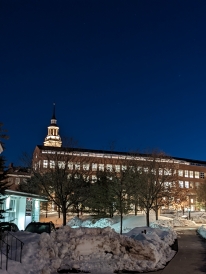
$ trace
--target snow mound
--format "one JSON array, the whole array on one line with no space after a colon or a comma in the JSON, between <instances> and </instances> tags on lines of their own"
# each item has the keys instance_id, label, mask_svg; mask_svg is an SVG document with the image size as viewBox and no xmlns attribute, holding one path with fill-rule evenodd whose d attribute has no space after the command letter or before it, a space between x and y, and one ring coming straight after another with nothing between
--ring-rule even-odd
<instances>
[{"instance_id":1,"label":"snow mound","mask_svg":"<svg viewBox=\"0 0 206 274\"><path fill-rule=\"evenodd\" d=\"M197 229L197 231L202 237L206 239L206 225L203 225Z\"/></svg>"},{"instance_id":2,"label":"snow mound","mask_svg":"<svg viewBox=\"0 0 206 274\"><path fill-rule=\"evenodd\" d=\"M94 219L90 219L83 221L79 218L77 217L73 217L67 224L67 225L73 228L79 227L83 227L98 228L110 227L113 225L114 221L112 219L108 218Z\"/></svg>"},{"instance_id":3,"label":"snow mound","mask_svg":"<svg viewBox=\"0 0 206 274\"><path fill-rule=\"evenodd\" d=\"M80 227L83 221L79 218L76 216L74 217L68 222L67 223L68 226L73 227Z\"/></svg>"},{"instance_id":4,"label":"snow mound","mask_svg":"<svg viewBox=\"0 0 206 274\"><path fill-rule=\"evenodd\" d=\"M136 234L135 229L132 233L132 237L128 235L120 235L110 228L85 228L73 229L68 226L66 226L59 229L56 233L43 235L41 234L39 243L40 249L38 252L39 260L44 257L45 263L43 268L51 273L59 269L75 269L79 271L88 271L92 273L111 272L124 270L131 271L150 271L164 268L165 264L176 254L169 246L174 242L174 234L166 230L161 236L161 229L156 234L156 230L150 228L150 232L146 234Z\"/></svg>"}]
</instances>

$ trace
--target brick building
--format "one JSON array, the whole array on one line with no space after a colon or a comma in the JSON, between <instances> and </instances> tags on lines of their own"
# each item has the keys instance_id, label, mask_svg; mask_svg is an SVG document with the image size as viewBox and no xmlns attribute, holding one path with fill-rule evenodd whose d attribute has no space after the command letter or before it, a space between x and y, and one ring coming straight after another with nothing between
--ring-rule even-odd
<instances>
[{"instance_id":1,"label":"brick building","mask_svg":"<svg viewBox=\"0 0 206 274\"><path fill-rule=\"evenodd\" d=\"M98 171L109 170L114 170L117 172L123 169L135 162L135 166L145 161L150 156L146 154L135 154L122 152L108 151L74 148L62 147L62 142L59 133L59 129L55 115L55 105L51 122L48 128L48 132L43 145L37 145L34 151L33 158L33 162L34 168L38 168L43 172L51 168L54 168L56 163L60 166L65 167L65 164L70 172L77 170L86 174L94 181L96 180L96 174ZM167 158L165 160L170 166L171 162L175 166L177 177L177 182L181 188L186 189L189 201L189 206L191 210L197 210L196 195L196 190L200 184L204 182L206 171L206 161L195 160L175 157Z\"/></svg>"}]
</instances>

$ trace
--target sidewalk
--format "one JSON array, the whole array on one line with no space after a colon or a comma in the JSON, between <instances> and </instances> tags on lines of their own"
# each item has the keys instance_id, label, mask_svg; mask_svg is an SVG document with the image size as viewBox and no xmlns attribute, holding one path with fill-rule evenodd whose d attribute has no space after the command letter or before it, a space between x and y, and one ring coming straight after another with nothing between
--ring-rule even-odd
<instances>
[{"instance_id":1,"label":"sidewalk","mask_svg":"<svg viewBox=\"0 0 206 274\"><path fill-rule=\"evenodd\" d=\"M178 242L179 250L177 254L176 255L163 270L161 270L154 272L149 272L149 274L184 274L199 274L206 273L206 240L203 239L197 234L196 229L192 229L186 228L188 229L181 230L177 230L178 236Z\"/></svg>"}]
</instances>

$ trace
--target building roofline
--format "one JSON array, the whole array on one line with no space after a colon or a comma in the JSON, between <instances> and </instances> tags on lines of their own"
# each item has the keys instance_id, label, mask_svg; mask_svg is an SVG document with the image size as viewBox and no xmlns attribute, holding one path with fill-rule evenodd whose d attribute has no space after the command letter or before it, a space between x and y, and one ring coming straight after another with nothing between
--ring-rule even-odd
<instances>
[{"instance_id":1,"label":"building roofline","mask_svg":"<svg viewBox=\"0 0 206 274\"><path fill-rule=\"evenodd\" d=\"M37 147L41 150L50 150L57 151L80 152L97 153L101 153L113 155L118 155L131 156L148 157L152 155L150 154L145 153L129 152L114 151L104 150L87 149L81 148L77 148L59 147L52 147L40 145L37 145ZM205 165L206 165L206 161L179 157L175 157L168 155L164 155L167 157L171 157L171 158L176 160L183 161L196 164Z\"/></svg>"},{"instance_id":2,"label":"building roofline","mask_svg":"<svg viewBox=\"0 0 206 274\"><path fill-rule=\"evenodd\" d=\"M42 201L47 201L48 199L46 197L35 194L28 193L24 192L16 191L7 189L6 191L5 189L5 194L10 195L21 196L25 197L29 197L38 199Z\"/></svg>"}]
</instances>

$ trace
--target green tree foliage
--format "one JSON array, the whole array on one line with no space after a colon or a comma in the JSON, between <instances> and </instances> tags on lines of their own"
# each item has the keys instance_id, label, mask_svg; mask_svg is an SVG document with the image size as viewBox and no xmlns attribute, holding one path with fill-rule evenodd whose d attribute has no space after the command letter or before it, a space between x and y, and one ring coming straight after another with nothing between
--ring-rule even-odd
<instances>
[{"instance_id":1,"label":"green tree foliage","mask_svg":"<svg viewBox=\"0 0 206 274\"><path fill-rule=\"evenodd\" d=\"M5 190L11 186L11 184L9 184L6 180L4 172L5 164L5 158L2 156L0 156L0 194L3 195L5 194ZM4 129L3 128L3 123L0 122L0 145L1 143L3 148L4 146L3 140L5 140L9 138L9 136L5 133L8 132Z\"/></svg>"},{"instance_id":2,"label":"green tree foliage","mask_svg":"<svg viewBox=\"0 0 206 274\"><path fill-rule=\"evenodd\" d=\"M92 183L91 186L90 193L90 197L87 201L86 203L86 207L88 207L92 213L96 214L99 216L105 217L108 216L112 218L115 211L114 204L114 196L111 190L111 181L108 176L108 173L105 171L99 171L97 174L97 181Z\"/></svg>"}]
</instances>

